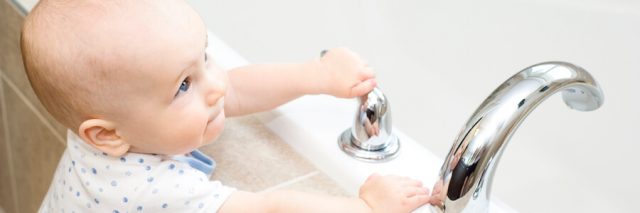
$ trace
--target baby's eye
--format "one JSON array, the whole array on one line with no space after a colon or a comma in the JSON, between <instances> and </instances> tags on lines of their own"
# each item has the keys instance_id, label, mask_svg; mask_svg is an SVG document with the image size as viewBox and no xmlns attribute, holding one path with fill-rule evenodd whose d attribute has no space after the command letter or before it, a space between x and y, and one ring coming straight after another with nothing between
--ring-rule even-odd
<instances>
[{"instance_id":1,"label":"baby's eye","mask_svg":"<svg viewBox=\"0 0 640 213\"><path fill-rule=\"evenodd\" d=\"M181 84L179 88L174 97L177 97L180 93L188 91L190 87L191 83L191 79L189 78L185 78L181 83Z\"/></svg>"},{"instance_id":2,"label":"baby's eye","mask_svg":"<svg viewBox=\"0 0 640 213\"><path fill-rule=\"evenodd\" d=\"M205 63L208 62L208 56L209 58L208 53L207 54L205 51L204 58Z\"/></svg>"}]
</instances>

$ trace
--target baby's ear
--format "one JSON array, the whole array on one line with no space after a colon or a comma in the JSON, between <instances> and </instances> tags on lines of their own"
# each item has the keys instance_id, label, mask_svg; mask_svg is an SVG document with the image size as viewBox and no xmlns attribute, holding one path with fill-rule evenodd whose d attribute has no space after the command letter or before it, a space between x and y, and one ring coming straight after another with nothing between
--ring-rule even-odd
<instances>
[{"instance_id":1,"label":"baby's ear","mask_svg":"<svg viewBox=\"0 0 640 213\"><path fill-rule=\"evenodd\" d=\"M112 156L121 156L125 154L130 148L130 144L126 142L117 134L114 123L106 120L100 119L90 119L85 121L81 123L78 132L79 136L87 143L100 150Z\"/></svg>"}]
</instances>

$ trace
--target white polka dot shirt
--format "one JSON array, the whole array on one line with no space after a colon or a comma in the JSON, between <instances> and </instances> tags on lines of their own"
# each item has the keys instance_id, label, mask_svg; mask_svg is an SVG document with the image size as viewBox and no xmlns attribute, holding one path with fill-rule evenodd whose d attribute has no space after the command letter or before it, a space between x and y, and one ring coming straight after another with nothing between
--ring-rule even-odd
<instances>
[{"instance_id":1,"label":"white polka dot shirt","mask_svg":"<svg viewBox=\"0 0 640 213\"><path fill-rule=\"evenodd\" d=\"M208 175L192 167L188 163L176 160L173 156L169 156L129 153L121 157L113 157L105 154L87 144L69 130L67 136L67 147L60 161L49 189L40 208L39 212L63 213L98 212L121 213L154 212L216 212L224 202L235 189L223 185L218 181L209 181Z\"/></svg>"}]
</instances>

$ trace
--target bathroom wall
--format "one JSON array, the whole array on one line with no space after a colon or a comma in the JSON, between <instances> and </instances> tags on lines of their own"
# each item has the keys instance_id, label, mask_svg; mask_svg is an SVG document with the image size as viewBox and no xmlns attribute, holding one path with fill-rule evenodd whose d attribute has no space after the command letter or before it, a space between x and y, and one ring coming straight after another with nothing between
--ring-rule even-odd
<instances>
[{"instance_id":1,"label":"bathroom wall","mask_svg":"<svg viewBox=\"0 0 640 213\"><path fill-rule=\"evenodd\" d=\"M0 207L7 212L36 212L44 195L48 189L52 176L60 156L64 149L64 141L65 129L54 120L46 111L37 99L30 86L22 64L19 45L20 29L24 18L12 4L6 0L0 0L0 125Z\"/></svg>"}]
</instances>

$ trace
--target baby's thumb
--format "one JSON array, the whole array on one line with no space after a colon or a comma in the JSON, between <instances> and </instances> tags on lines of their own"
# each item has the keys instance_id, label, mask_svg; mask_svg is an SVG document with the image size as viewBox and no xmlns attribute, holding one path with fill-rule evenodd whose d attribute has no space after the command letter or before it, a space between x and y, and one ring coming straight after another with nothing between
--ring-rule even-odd
<instances>
[{"instance_id":1,"label":"baby's thumb","mask_svg":"<svg viewBox=\"0 0 640 213\"><path fill-rule=\"evenodd\" d=\"M350 97L357 97L365 95L374 89L377 85L377 83L374 78L372 78L365 81L359 83L353 87L352 86L351 93Z\"/></svg>"}]
</instances>

